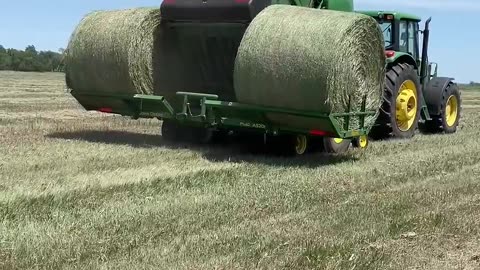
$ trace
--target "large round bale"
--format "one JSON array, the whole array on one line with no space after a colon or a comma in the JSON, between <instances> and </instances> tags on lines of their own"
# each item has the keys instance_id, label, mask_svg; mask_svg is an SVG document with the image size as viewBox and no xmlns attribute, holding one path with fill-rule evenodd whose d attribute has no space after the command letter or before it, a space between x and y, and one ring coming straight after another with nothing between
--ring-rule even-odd
<instances>
[{"instance_id":1,"label":"large round bale","mask_svg":"<svg viewBox=\"0 0 480 270\"><path fill-rule=\"evenodd\" d=\"M149 8L136 8L134 9L103 11L96 11L89 14L82 19L72 35L66 50L66 76L68 88L73 89L72 94L82 100L81 103L94 103L98 101L98 97L89 98L81 94L87 93L97 95L133 95L138 93L153 94L153 46L156 33L161 20L159 9Z\"/></svg>"},{"instance_id":2,"label":"large round bale","mask_svg":"<svg viewBox=\"0 0 480 270\"><path fill-rule=\"evenodd\" d=\"M360 110L362 101L366 97L367 110L377 111L377 115L367 118L366 124L370 126L374 123L381 105L385 74L385 59L382 34L375 20L367 16L354 13L280 5L272 5L261 12L253 21L247 30L240 45L235 64L234 79L235 94L239 102L321 113L347 112L350 96L353 110ZM325 123L317 120L295 117L287 117L283 115L271 114L270 119L279 124L297 128L321 128ZM358 128L358 121L352 121L350 128Z\"/></svg>"}]
</instances>

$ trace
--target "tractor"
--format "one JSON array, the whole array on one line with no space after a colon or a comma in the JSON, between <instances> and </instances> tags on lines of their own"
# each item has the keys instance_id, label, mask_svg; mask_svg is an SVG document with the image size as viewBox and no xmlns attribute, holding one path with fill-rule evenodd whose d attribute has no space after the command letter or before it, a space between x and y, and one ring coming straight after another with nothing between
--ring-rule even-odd
<instances>
[{"instance_id":1,"label":"tractor","mask_svg":"<svg viewBox=\"0 0 480 270\"><path fill-rule=\"evenodd\" d=\"M374 139L397 138L412 138L418 129L427 133L453 133L457 131L461 110L461 100L459 88L452 77L438 77L438 65L429 62L428 55L430 17L426 22L424 30L419 30L420 17L406 13L379 11L355 11L353 0L164 0L161 6L163 28L176 29L175 34L188 31L212 37L210 45L216 49L210 52L208 47L203 54L207 63L220 63L214 58L231 59L223 62L221 67L210 66L201 71L219 81L232 81L231 75L224 70L232 70L235 55L224 55L218 48L234 48L238 45L245 30L257 14L269 5L278 4L293 5L318 9L326 9L347 12L358 12L378 20L379 30L383 32L387 62L385 90L383 96L384 100L377 121L368 136ZM332 148L340 150L346 148L351 141L332 138ZM420 35L423 35L422 52L420 55ZM217 72L223 70L222 75ZM213 84L208 87L217 87Z\"/></svg>"},{"instance_id":2,"label":"tractor","mask_svg":"<svg viewBox=\"0 0 480 270\"><path fill-rule=\"evenodd\" d=\"M362 13L375 18L378 22L383 33L387 60L386 84L384 94L384 101L380 109L380 115L370 134L373 138L386 138L390 137L401 138L410 138L414 136L417 126L422 132L431 133L455 133L459 123L461 108L461 101L460 90L452 77L438 77L438 64L430 63L428 57L429 35L429 26L431 18L426 21L424 30L419 29L420 18L415 15L397 12L373 11L362 11ZM420 34L423 34L422 52L420 56Z\"/></svg>"}]
</instances>

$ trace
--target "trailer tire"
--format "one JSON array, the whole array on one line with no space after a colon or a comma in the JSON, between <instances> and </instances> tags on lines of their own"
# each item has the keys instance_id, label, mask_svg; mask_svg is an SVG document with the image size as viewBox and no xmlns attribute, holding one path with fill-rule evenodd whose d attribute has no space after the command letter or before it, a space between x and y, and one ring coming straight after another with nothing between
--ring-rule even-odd
<instances>
[{"instance_id":1,"label":"trailer tire","mask_svg":"<svg viewBox=\"0 0 480 270\"><path fill-rule=\"evenodd\" d=\"M171 142L179 141L181 136L183 132L181 132L180 127L178 124L173 121L169 120L163 120L161 128L161 135L164 141Z\"/></svg>"},{"instance_id":2,"label":"trailer tire","mask_svg":"<svg viewBox=\"0 0 480 270\"><path fill-rule=\"evenodd\" d=\"M199 127L189 127L186 132L189 134L185 134L189 137L189 141L190 141L196 144L208 144L213 142L215 137L214 130L210 129L211 128Z\"/></svg>"},{"instance_id":3,"label":"trailer tire","mask_svg":"<svg viewBox=\"0 0 480 270\"><path fill-rule=\"evenodd\" d=\"M328 137L324 137L323 140L323 147L326 152L332 154L339 154L347 152L351 144L351 140L345 139L334 138Z\"/></svg>"},{"instance_id":4,"label":"trailer tire","mask_svg":"<svg viewBox=\"0 0 480 270\"><path fill-rule=\"evenodd\" d=\"M305 135L300 134L296 135L284 134L286 135L280 135L274 136L268 135L266 138L266 146L267 152L282 156L301 156L306 154L310 151L309 138Z\"/></svg>"},{"instance_id":5,"label":"trailer tire","mask_svg":"<svg viewBox=\"0 0 480 270\"><path fill-rule=\"evenodd\" d=\"M353 147L357 148L364 149L368 148L369 144L369 141L368 136L364 135L356 138L352 140L352 143Z\"/></svg>"}]
</instances>

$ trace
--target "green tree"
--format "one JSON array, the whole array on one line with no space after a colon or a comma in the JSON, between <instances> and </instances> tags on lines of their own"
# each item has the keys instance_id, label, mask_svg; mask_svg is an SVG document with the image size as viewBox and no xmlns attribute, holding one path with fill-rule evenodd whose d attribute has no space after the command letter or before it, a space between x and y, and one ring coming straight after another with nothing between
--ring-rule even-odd
<instances>
[{"instance_id":1,"label":"green tree","mask_svg":"<svg viewBox=\"0 0 480 270\"><path fill-rule=\"evenodd\" d=\"M37 55L38 53L35 47L36 46L30 45L26 47L25 52L26 53L32 55Z\"/></svg>"},{"instance_id":2,"label":"green tree","mask_svg":"<svg viewBox=\"0 0 480 270\"><path fill-rule=\"evenodd\" d=\"M6 49L0 45L0 70L29 71L43 72L50 71L54 71L63 70L60 68L62 63L64 49L61 53L49 51L38 51L34 45L30 45L26 47L24 51L13 49Z\"/></svg>"},{"instance_id":3,"label":"green tree","mask_svg":"<svg viewBox=\"0 0 480 270\"><path fill-rule=\"evenodd\" d=\"M1 45L0 46L0 70L6 70L10 69L11 63L11 57L7 54L7 50Z\"/></svg>"}]
</instances>

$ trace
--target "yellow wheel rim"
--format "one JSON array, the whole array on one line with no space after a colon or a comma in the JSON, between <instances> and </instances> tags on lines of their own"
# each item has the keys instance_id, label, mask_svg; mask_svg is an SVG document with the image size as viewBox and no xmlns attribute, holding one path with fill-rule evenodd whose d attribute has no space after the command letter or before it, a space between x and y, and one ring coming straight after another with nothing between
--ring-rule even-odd
<instances>
[{"instance_id":1,"label":"yellow wheel rim","mask_svg":"<svg viewBox=\"0 0 480 270\"><path fill-rule=\"evenodd\" d=\"M295 145L295 150L297 154L301 155L305 153L307 149L307 137L303 135L298 135L296 136Z\"/></svg>"},{"instance_id":2,"label":"yellow wheel rim","mask_svg":"<svg viewBox=\"0 0 480 270\"><path fill-rule=\"evenodd\" d=\"M343 141L343 139L341 138L334 138L334 142L337 144L341 144Z\"/></svg>"},{"instance_id":3,"label":"yellow wheel rim","mask_svg":"<svg viewBox=\"0 0 480 270\"><path fill-rule=\"evenodd\" d=\"M366 148L368 144L368 140L367 136L363 136L359 137L359 144L360 148Z\"/></svg>"},{"instance_id":4,"label":"yellow wheel rim","mask_svg":"<svg viewBox=\"0 0 480 270\"><path fill-rule=\"evenodd\" d=\"M449 127L453 126L456 122L458 115L458 101L456 96L453 95L449 97L449 98L446 105L445 114L446 122Z\"/></svg>"},{"instance_id":5,"label":"yellow wheel rim","mask_svg":"<svg viewBox=\"0 0 480 270\"><path fill-rule=\"evenodd\" d=\"M396 120L398 128L402 131L406 131L410 130L415 123L416 118L418 109L417 88L415 84L412 80L406 80L401 86L396 101Z\"/></svg>"}]
</instances>

